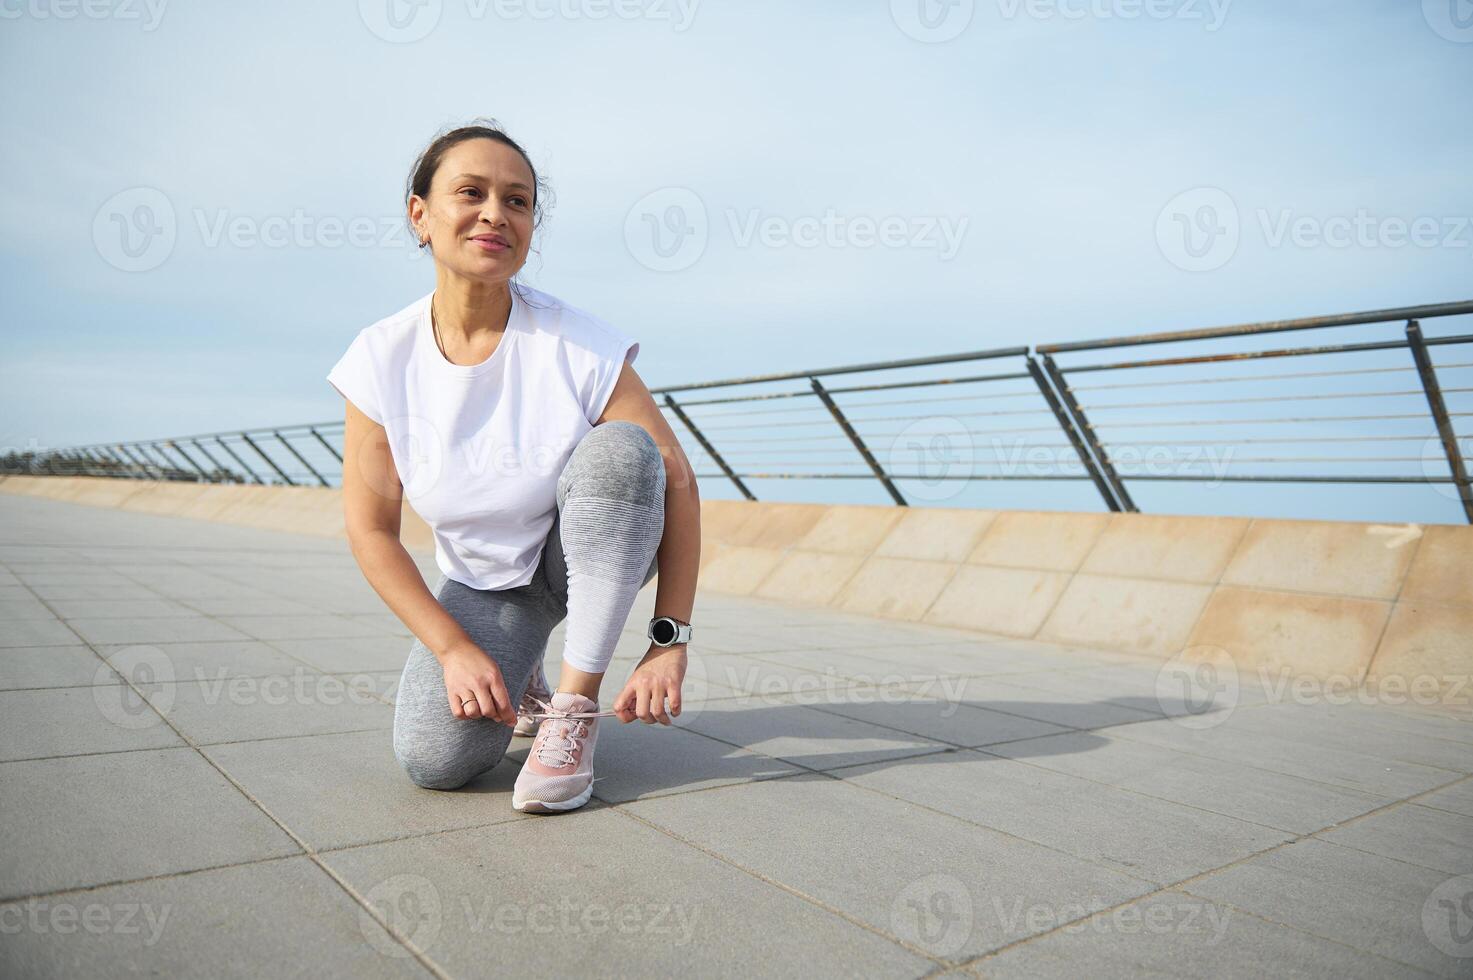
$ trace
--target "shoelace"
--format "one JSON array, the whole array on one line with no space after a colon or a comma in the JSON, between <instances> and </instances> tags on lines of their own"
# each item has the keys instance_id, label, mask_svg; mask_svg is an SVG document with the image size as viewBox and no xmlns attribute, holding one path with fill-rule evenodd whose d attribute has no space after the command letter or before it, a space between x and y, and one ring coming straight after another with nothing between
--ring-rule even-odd
<instances>
[{"instance_id":1,"label":"shoelace","mask_svg":"<svg viewBox=\"0 0 1473 980\"><path fill-rule=\"evenodd\" d=\"M565 720L569 722L560 731L543 726L539 729L539 736L534 748L538 761L553 768L561 768L573 763L577 740L588 736L587 725L575 720L617 715L616 711L576 712L553 708L551 704L527 695L523 700L529 699L545 710L520 713L523 717Z\"/></svg>"}]
</instances>

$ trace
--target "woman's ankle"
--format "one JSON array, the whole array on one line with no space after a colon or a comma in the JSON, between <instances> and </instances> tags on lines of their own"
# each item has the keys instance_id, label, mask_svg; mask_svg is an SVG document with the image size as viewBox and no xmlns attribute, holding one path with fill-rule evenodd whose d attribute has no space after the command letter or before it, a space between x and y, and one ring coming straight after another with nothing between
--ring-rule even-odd
<instances>
[{"instance_id":1,"label":"woman's ankle","mask_svg":"<svg viewBox=\"0 0 1473 980\"><path fill-rule=\"evenodd\" d=\"M564 661L561 666L561 674L556 690L561 693L576 693L597 703L600 689L604 674L586 672L573 667Z\"/></svg>"}]
</instances>

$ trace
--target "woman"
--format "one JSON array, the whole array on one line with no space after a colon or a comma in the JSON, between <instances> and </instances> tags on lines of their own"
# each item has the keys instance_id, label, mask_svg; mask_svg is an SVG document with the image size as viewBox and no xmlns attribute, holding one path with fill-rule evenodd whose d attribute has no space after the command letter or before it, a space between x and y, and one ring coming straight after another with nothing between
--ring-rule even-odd
<instances>
[{"instance_id":1,"label":"woman","mask_svg":"<svg viewBox=\"0 0 1473 980\"><path fill-rule=\"evenodd\" d=\"M512 794L515 809L543 813L577 809L590 798L599 716L669 725L679 713L699 561L699 497L686 456L633 366L639 343L592 315L515 281L543 215L543 186L524 150L493 123L457 128L437 137L417 159L406 186L407 217L420 243L435 259L434 292L360 332L327 379L347 400L343 469L346 529L353 553L369 583L415 636L400 686L394 727L394 751L415 784L434 789L456 789L498 763L514 734L536 734ZM599 688L636 593L660 571L649 649L608 711L598 710ZM432 527L441 579L433 596L398 538L403 499ZM550 632L565 617L569 621L556 693L547 688L541 665Z\"/></svg>"}]
</instances>

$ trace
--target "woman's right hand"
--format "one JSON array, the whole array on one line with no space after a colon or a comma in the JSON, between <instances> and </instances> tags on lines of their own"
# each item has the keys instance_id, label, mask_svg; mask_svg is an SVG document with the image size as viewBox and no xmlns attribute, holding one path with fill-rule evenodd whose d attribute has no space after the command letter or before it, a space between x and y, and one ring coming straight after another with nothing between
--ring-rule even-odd
<instances>
[{"instance_id":1,"label":"woman's right hand","mask_svg":"<svg viewBox=\"0 0 1473 980\"><path fill-rule=\"evenodd\" d=\"M463 720L484 718L498 721L510 727L516 725L517 713L505 685L499 668L495 661L479 647L472 644L448 650L442 660L445 685L452 715Z\"/></svg>"}]
</instances>

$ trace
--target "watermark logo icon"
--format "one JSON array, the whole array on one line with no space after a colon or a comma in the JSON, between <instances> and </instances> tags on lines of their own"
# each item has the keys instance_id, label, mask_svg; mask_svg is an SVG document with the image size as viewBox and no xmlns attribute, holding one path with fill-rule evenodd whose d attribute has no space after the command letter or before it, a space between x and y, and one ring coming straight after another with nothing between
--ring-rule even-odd
<instances>
[{"instance_id":1,"label":"watermark logo icon","mask_svg":"<svg viewBox=\"0 0 1473 980\"><path fill-rule=\"evenodd\" d=\"M361 20L370 31L381 39L393 43L411 43L422 39L432 32L438 24L442 13L442 0L359 0L359 12Z\"/></svg>"},{"instance_id":2,"label":"watermark logo icon","mask_svg":"<svg viewBox=\"0 0 1473 980\"><path fill-rule=\"evenodd\" d=\"M1422 4L1424 17L1431 28L1442 38L1457 43L1473 43L1473 0L1423 0Z\"/></svg>"},{"instance_id":3,"label":"watermark logo icon","mask_svg":"<svg viewBox=\"0 0 1473 980\"><path fill-rule=\"evenodd\" d=\"M177 239L177 222L174 207L166 195L153 187L133 187L113 195L95 213L92 230L94 246L101 257L113 267L126 272L141 272L156 268L170 257Z\"/></svg>"},{"instance_id":4,"label":"watermark logo icon","mask_svg":"<svg viewBox=\"0 0 1473 980\"><path fill-rule=\"evenodd\" d=\"M439 935L443 917L439 892L427 878L412 874L399 874L379 882L366 894L367 904L380 914L392 934L422 950L431 946ZM400 958L411 956L410 950L384 931L383 927L367 909L361 908L359 912L360 931L373 947L383 955Z\"/></svg>"},{"instance_id":5,"label":"watermark logo icon","mask_svg":"<svg viewBox=\"0 0 1473 980\"><path fill-rule=\"evenodd\" d=\"M1211 187L1200 187L1178 194L1159 213L1156 225L1157 246L1165 258L1180 269L1191 272L1213 271L1226 265L1236 254L1241 238L1241 217L1235 202L1224 190Z\"/></svg>"},{"instance_id":6,"label":"watermark logo icon","mask_svg":"<svg viewBox=\"0 0 1473 980\"><path fill-rule=\"evenodd\" d=\"M951 957L961 951L971 936L974 919L971 893L964 882L950 874L936 873L917 880L906 886L893 900L891 912L891 926L895 935L934 956Z\"/></svg>"},{"instance_id":7,"label":"watermark logo icon","mask_svg":"<svg viewBox=\"0 0 1473 980\"><path fill-rule=\"evenodd\" d=\"M895 437L889 448L886 470L891 474L904 474L904 486L908 496L927 501L941 501L953 498L962 492L975 472L976 450L973 434L961 420L952 417L930 416L910 422Z\"/></svg>"},{"instance_id":8,"label":"watermark logo icon","mask_svg":"<svg viewBox=\"0 0 1473 980\"><path fill-rule=\"evenodd\" d=\"M1186 648L1165 662L1157 673L1155 684L1158 705L1163 713L1182 726L1196 730L1214 727L1226 721L1238 703L1240 692L1240 681L1234 660L1224 648L1211 646L1197 646Z\"/></svg>"},{"instance_id":9,"label":"watermark logo icon","mask_svg":"<svg viewBox=\"0 0 1473 980\"><path fill-rule=\"evenodd\" d=\"M1453 500L1460 500L1461 496L1457 484L1453 482L1432 482L1446 480L1453 475L1444 445L1439 437L1430 437L1423 442L1421 453L1421 470L1428 483L1438 494ZM1465 435L1455 434L1454 439L1462 459L1466 461L1473 461L1473 435Z\"/></svg>"},{"instance_id":10,"label":"watermark logo icon","mask_svg":"<svg viewBox=\"0 0 1473 980\"><path fill-rule=\"evenodd\" d=\"M896 26L908 36L924 43L943 43L954 39L962 34L970 24L975 12L975 0L891 0L891 16Z\"/></svg>"},{"instance_id":11,"label":"watermark logo icon","mask_svg":"<svg viewBox=\"0 0 1473 980\"><path fill-rule=\"evenodd\" d=\"M1425 935L1436 948L1450 956L1457 958L1473 958L1473 875L1461 875L1445 881L1430 893L1423 906L1422 923Z\"/></svg>"},{"instance_id":12,"label":"watermark logo icon","mask_svg":"<svg viewBox=\"0 0 1473 980\"><path fill-rule=\"evenodd\" d=\"M174 700L176 675L172 660L159 648L146 645L126 647L109 655L108 662L100 665L94 676L92 689L94 701L103 717L120 728L135 730L150 728L162 723L162 718L171 708Z\"/></svg>"},{"instance_id":13,"label":"watermark logo icon","mask_svg":"<svg viewBox=\"0 0 1473 980\"><path fill-rule=\"evenodd\" d=\"M687 188L669 187L652 192L635 203L625 217L624 238L630 254L645 267L657 272L681 271L694 265L703 255L709 240L709 217L703 200L693 191Z\"/></svg>"}]
</instances>

